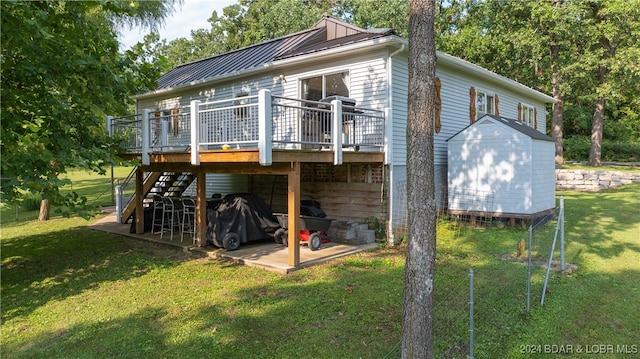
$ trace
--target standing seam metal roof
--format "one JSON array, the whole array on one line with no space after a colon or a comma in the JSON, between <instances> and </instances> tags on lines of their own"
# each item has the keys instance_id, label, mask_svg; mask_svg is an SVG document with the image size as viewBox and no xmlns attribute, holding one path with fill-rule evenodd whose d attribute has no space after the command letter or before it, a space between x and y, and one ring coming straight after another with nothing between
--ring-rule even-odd
<instances>
[{"instance_id":1,"label":"standing seam metal roof","mask_svg":"<svg viewBox=\"0 0 640 359\"><path fill-rule=\"evenodd\" d=\"M314 27L307 30L232 51L211 57L184 64L177 67L160 77L157 90L170 88L200 81L218 76L240 72L267 64L275 60L293 57L346 45L379 37L395 34L394 30L384 29L361 30L361 32L327 41L326 36L326 27Z\"/></svg>"}]
</instances>

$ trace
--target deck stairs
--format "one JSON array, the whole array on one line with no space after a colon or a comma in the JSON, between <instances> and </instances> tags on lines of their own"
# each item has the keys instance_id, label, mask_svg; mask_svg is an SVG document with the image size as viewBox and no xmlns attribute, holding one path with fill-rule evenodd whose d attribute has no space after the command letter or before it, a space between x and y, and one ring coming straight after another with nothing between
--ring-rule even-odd
<instances>
[{"instance_id":1,"label":"deck stairs","mask_svg":"<svg viewBox=\"0 0 640 359\"><path fill-rule=\"evenodd\" d=\"M163 196L180 197L196 178L193 173L187 172L150 172L145 175L143 186L143 204L145 208L153 204L153 196L157 194ZM122 214L122 223L126 223L132 218L135 211L135 194L128 199Z\"/></svg>"}]
</instances>

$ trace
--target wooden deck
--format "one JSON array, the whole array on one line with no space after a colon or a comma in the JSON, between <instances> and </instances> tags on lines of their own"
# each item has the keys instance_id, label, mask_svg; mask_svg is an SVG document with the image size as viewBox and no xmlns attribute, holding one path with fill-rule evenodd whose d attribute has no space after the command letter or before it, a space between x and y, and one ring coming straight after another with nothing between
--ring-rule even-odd
<instances>
[{"instance_id":1,"label":"wooden deck","mask_svg":"<svg viewBox=\"0 0 640 359\"><path fill-rule=\"evenodd\" d=\"M332 164L334 157L332 151L307 150L274 150L271 165L266 166L259 164L259 149L238 149L234 150L204 150L199 152L200 160L198 165L192 164L191 152L149 153L149 164L139 166L136 173L136 194L129 208L129 212L144 213L144 200L150 189L149 179L157 178L162 172L189 172L196 175L196 245L204 245L206 240L206 173L246 174L251 175L282 175L287 176L287 198L289 238L289 243L295 243L288 247L288 265L295 267L300 266L300 247L297 235L299 229L297 220L291 220L300 217L301 183L301 163L321 163ZM384 153L378 152L368 152L344 151L343 156L343 164L357 163L362 164L382 164L384 160ZM144 216L136 216L136 234L144 234ZM123 159L133 160L141 156L136 153L122 154ZM148 177L147 183L144 180L144 173L150 173L157 175Z\"/></svg>"}]
</instances>

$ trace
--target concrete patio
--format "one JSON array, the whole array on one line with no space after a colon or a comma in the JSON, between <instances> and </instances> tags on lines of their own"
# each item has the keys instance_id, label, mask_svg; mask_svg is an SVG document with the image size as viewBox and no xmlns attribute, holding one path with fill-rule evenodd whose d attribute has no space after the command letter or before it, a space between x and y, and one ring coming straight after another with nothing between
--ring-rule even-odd
<instances>
[{"instance_id":1,"label":"concrete patio","mask_svg":"<svg viewBox=\"0 0 640 359\"><path fill-rule=\"evenodd\" d=\"M185 251L200 252L210 257L229 260L239 264L261 267L265 269L283 273L287 273L307 267L323 263L333 259L361 252L374 250L378 248L378 244L374 243L359 245L351 245L336 243L323 243L318 251L312 251L305 245L301 245L300 252L300 265L296 267L288 265L288 251L286 247L269 240L248 242L241 245L239 249L234 251L229 251L214 246L200 247L193 245L191 235L185 235L184 242L180 242L180 234L174 234L172 242L166 232L162 240L159 234L146 233L142 234L130 233L130 224L120 224L116 222L116 216L113 208L104 208L108 215L94 223L89 228L110 233L121 235L144 241L180 248Z\"/></svg>"}]
</instances>

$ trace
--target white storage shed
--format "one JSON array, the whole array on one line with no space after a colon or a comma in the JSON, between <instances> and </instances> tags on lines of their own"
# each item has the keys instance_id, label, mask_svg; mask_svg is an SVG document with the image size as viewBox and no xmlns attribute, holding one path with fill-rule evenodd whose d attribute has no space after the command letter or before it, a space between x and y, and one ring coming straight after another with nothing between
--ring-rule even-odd
<instances>
[{"instance_id":1,"label":"white storage shed","mask_svg":"<svg viewBox=\"0 0 640 359\"><path fill-rule=\"evenodd\" d=\"M496 217L523 218L533 218L551 211L555 208L555 182L554 143L552 138L519 121L493 115L485 115L447 140L448 144L448 208L451 214L490 215Z\"/></svg>"}]
</instances>

